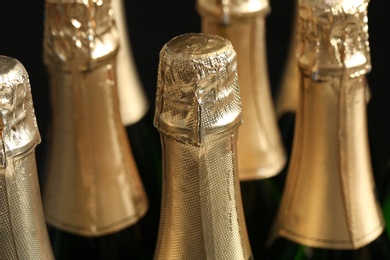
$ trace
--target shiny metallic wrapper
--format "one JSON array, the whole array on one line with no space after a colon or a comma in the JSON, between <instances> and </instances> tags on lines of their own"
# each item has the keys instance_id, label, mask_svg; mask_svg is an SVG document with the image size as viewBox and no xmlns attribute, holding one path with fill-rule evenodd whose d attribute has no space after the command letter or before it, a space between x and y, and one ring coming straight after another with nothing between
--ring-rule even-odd
<instances>
[{"instance_id":1,"label":"shiny metallic wrapper","mask_svg":"<svg viewBox=\"0 0 390 260\"><path fill-rule=\"evenodd\" d=\"M43 200L47 223L61 230L84 236L99 236L115 232L136 223L148 210L148 200L136 166L125 130L121 120L116 81L116 57L118 50L118 35L115 25L110 1L60 1L46 0L45 12L44 59L49 76L52 102L52 119L50 147Z\"/></svg>"},{"instance_id":2,"label":"shiny metallic wrapper","mask_svg":"<svg viewBox=\"0 0 390 260\"><path fill-rule=\"evenodd\" d=\"M43 211L35 157L35 148L41 142L41 138L35 117L28 74L22 64L16 59L5 56L0 56L0 113L1 135L0 142L1 146L0 155L0 259L54 259L49 240Z\"/></svg>"},{"instance_id":3,"label":"shiny metallic wrapper","mask_svg":"<svg viewBox=\"0 0 390 260\"><path fill-rule=\"evenodd\" d=\"M281 83L278 90L276 97L276 101L275 106L277 118L279 119L286 113L295 113L299 102L298 99L300 97L299 92L301 81L301 77L299 68L298 63L296 58L297 44L299 35L298 28L298 0L294 0L294 5L293 22L291 26L291 35L289 44L288 55L284 65Z\"/></svg>"},{"instance_id":4,"label":"shiny metallic wrapper","mask_svg":"<svg viewBox=\"0 0 390 260\"><path fill-rule=\"evenodd\" d=\"M162 206L158 238L154 259L253 259L247 233L241 198L236 157L236 145L238 128L241 123L241 102L236 68L236 53L228 40L215 35L190 33L175 37L161 48L160 57L154 124L160 132L163 154L163 189Z\"/></svg>"},{"instance_id":5,"label":"shiny metallic wrapper","mask_svg":"<svg viewBox=\"0 0 390 260\"><path fill-rule=\"evenodd\" d=\"M299 92L300 88L299 86L301 83L301 76L300 71L297 60L297 54L296 52L300 50L297 45L300 40L299 38L300 36L298 18L299 20L299 6L298 4L299 0L294 0L295 4L294 7L295 11L293 16L294 18L292 28L292 35L290 41L289 51L284 70L283 75L282 81L277 95L276 102L276 113L278 118L282 117L284 113L290 112L295 113L299 102L298 99L300 96ZM366 87L366 99L367 103L370 101L371 95L370 87Z\"/></svg>"},{"instance_id":6,"label":"shiny metallic wrapper","mask_svg":"<svg viewBox=\"0 0 390 260\"><path fill-rule=\"evenodd\" d=\"M197 9L202 18L202 32L221 36L231 41L237 54L238 74L241 92L243 124L240 128L238 139L238 164L240 180L245 181L267 178L277 175L285 165L287 159L277 123L276 116L270 89L267 66L265 32L265 17L271 9L267 0L221 1L197 0Z\"/></svg>"},{"instance_id":7,"label":"shiny metallic wrapper","mask_svg":"<svg viewBox=\"0 0 390 260\"><path fill-rule=\"evenodd\" d=\"M114 13L115 23L116 23L119 35L119 43L120 45L117 57L117 66L116 66L118 93L119 97L120 110L123 124L128 125L135 123L145 115L149 107L149 105L139 77L137 69L130 46L130 38L127 29L126 11L124 1L126 0L112 0L112 5Z\"/></svg>"},{"instance_id":8,"label":"shiny metallic wrapper","mask_svg":"<svg viewBox=\"0 0 390 260\"><path fill-rule=\"evenodd\" d=\"M375 195L375 184L373 179L369 149L366 116L366 91L367 85L365 75L371 69L368 37L367 14L368 0L340 1L306 1L300 1L299 11L300 35L300 55L298 59L302 75L301 97L298 109L291 163L276 224L277 235L283 236L296 242L307 246L334 249L356 249L364 246L374 240L383 232L384 224L380 208Z\"/></svg>"}]
</instances>

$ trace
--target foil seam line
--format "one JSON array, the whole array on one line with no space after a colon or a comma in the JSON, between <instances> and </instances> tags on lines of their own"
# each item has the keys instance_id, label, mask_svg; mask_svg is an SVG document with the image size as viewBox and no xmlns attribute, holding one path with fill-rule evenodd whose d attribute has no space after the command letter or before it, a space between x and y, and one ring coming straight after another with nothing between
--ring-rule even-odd
<instances>
[{"instance_id":1,"label":"foil seam line","mask_svg":"<svg viewBox=\"0 0 390 260\"><path fill-rule=\"evenodd\" d=\"M215 136L222 135L228 132L234 131L242 125L242 121L239 115L235 120L231 122L227 125L217 127L210 129L203 129L200 127L196 127L197 131L190 131L194 129L186 128L179 128L170 125L166 123L158 118L158 125L155 127L164 135L169 136L178 141L182 143L193 144L191 145L200 146L204 141L206 136L215 135ZM179 134L178 131L172 131L177 129L182 130ZM200 126L201 124L200 120L196 123ZM194 133L191 136L187 133Z\"/></svg>"},{"instance_id":2,"label":"foil seam line","mask_svg":"<svg viewBox=\"0 0 390 260\"><path fill-rule=\"evenodd\" d=\"M289 181L294 180L294 181L291 185L292 193L291 198L295 198L297 189L296 190L297 183L299 183L300 174L298 173L294 179L290 176L292 172L296 173L297 171L293 169L296 168L301 169L302 159L302 154L294 152L295 150L302 151L303 142L300 140L302 139L300 134L302 130L300 129L303 125L303 120L306 116L304 115L306 111L304 108L306 99L303 97L305 93L304 88L305 81L303 77L301 77L301 82L300 86L303 86L301 91L299 91L300 98L301 102L299 102L297 109L297 121L295 124L294 129L293 146L293 150L290 154L295 156L294 164L290 164L287 174L289 176ZM284 220L294 206L290 204L290 206L287 205L287 211L283 212L282 213ZM298 201L295 199L291 199L290 201ZM292 159L289 161L292 162ZM297 147L301 147L298 149Z\"/></svg>"},{"instance_id":3,"label":"foil seam line","mask_svg":"<svg viewBox=\"0 0 390 260\"><path fill-rule=\"evenodd\" d=\"M36 141L30 143L28 148L26 149L19 149L12 151L14 150L8 149L6 147L4 143L3 145L5 151L6 157L10 157L15 158L31 153L40 143L41 141L38 139L34 140ZM27 146L23 147L26 148Z\"/></svg>"},{"instance_id":4,"label":"foil seam line","mask_svg":"<svg viewBox=\"0 0 390 260\"><path fill-rule=\"evenodd\" d=\"M354 245L355 240L353 235L355 229L354 224L354 216L352 206L348 198L350 193L350 185L348 173L349 173L348 164L345 159L348 148L347 147L347 141L345 137L346 133L347 115L348 110L346 102L347 102L347 96L348 86L345 86L345 76L343 76L340 81L339 107L338 120L339 124L337 133L338 137L340 153L339 159L340 175L340 179L341 189L343 192L343 200L344 206L346 210L344 211L346 215L346 220L351 241Z\"/></svg>"},{"instance_id":5,"label":"foil seam line","mask_svg":"<svg viewBox=\"0 0 390 260\"><path fill-rule=\"evenodd\" d=\"M75 62L72 60L68 60L64 62L60 60L53 53L48 54L52 50L46 50L44 56L44 62L47 66L51 66L55 70L70 74L77 72L80 73L89 73L94 71L100 68L105 67L108 62L113 59L116 60L115 56L119 53L119 46L117 46L112 52L108 54L103 57L96 59L90 59L89 57L87 62L82 64L77 64L77 66L71 66Z\"/></svg>"}]
</instances>

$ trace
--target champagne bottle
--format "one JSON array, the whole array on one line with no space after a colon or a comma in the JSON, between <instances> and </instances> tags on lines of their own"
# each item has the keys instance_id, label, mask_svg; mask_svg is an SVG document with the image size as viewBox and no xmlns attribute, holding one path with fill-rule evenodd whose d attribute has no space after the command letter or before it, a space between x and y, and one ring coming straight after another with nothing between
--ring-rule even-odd
<instances>
[{"instance_id":1,"label":"champagne bottle","mask_svg":"<svg viewBox=\"0 0 390 260\"><path fill-rule=\"evenodd\" d=\"M299 102L298 99L300 97L299 92L299 86L301 81L300 77L301 77L296 57L297 45L297 37L299 37L298 26L298 0L294 0L292 6L292 11L290 29L290 39L288 45L288 51L282 72L281 77L276 94L275 108L282 139L285 147L288 159L283 174L282 186L284 185L285 177L288 168L292 147L294 132L295 121L297 106Z\"/></svg>"},{"instance_id":2,"label":"champagne bottle","mask_svg":"<svg viewBox=\"0 0 390 260\"><path fill-rule=\"evenodd\" d=\"M158 230L159 217L161 198L161 177L162 173L160 144L158 134L153 126L153 112L150 105L150 100L148 100L138 73L131 48L130 40L127 23L127 9L124 0L113 0L112 4L115 20L118 30L120 47L117 56L116 66L118 90L120 109L123 124L125 125L127 134L130 142L136 164L149 199L149 207L147 212L140 223L143 231L148 233L150 248L154 248ZM134 3L128 3L130 9Z\"/></svg>"},{"instance_id":3,"label":"champagne bottle","mask_svg":"<svg viewBox=\"0 0 390 260\"><path fill-rule=\"evenodd\" d=\"M125 10L124 0L112 0L112 6L115 22L119 36L119 48L116 61L116 69L118 92L119 98L120 112L123 124L127 126L139 121L146 113L149 107L149 103L143 90L141 82L138 76L136 65L134 62L130 44L129 34L127 29L126 8Z\"/></svg>"},{"instance_id":4,"label":"champagne bottle","mask_svg":"<svg viewBox=\"0 0 390 260\"><path fill-rule=\"evenodd\" d=\"M290 38L288 53L287 58L285 61L281 79L280 85L277 92L275 105L277 118L281 121L283 116L287 116L290 114L295 114L297 107L299 95L300 74L298 65L296 57L297 43L297 37L299 36L298 27L298 0L294 0L292 19L291 28Z\"/></svg>"},{"instance_id":5,"label":"champagne bottle","mask_svg":"<svg viewBox=\"0 0 390 260\"><path fill-rule=\"evenodd\" d=\"M49 78L52 106L52 116L47 171L43 195L43 203L47 222L49 226L51 240L56 259L120 259L124 258L147 259L152 255L146 235L139 225L148 210L148 200L133 155L121 116L116 81L116 58L119 46L119 40L112 9L111 1L72 1L46 0L45 7L44 61Z\"/></svg>"},{"instance_id":6,"label":"champagne bottle","mask_svg":"<svg viewBox=\"0 0 390 260\"><path fill-rule=\"evenodd\" d=\"M256 180L276 176L284 166L286 161L285 151L281 140L271 95L268 77L265 40L265 17L271 8L267 0L225 1L217 1L197 0L198 11L202 18L202 32L221 36L231 41L237 53L238 74L242 101L243 124L240 131L237 143L238 149L238 163L240 180Z\"/></svg>"},{"instance_id":7,"label":"champagne bottle","mask_svg":"<svg viewBox=\"0 0 390 260\"><path fill-rule=\"evenodd\" d=\"M175 37L163 46L160 52L154 124L160 132L163 158L163 187L160 223L155 255L155 259L253 259L248 238L241 199L237 163L236 145L238 128L241 123L241 103L236 66L236 54L230 41L217 35L198 33L189 33Z\"/></svg>"},{"instance_id":8,"label":"champagne bottle","mask_svg":"<svg viewBox=\"0 0 390 260\"><path fill-rule=\"evenodd\" d=\"M278 207L282 186L276 177L284 168L287 159L277 122L268 76L267 62L266 41L265 37L266 33L265 19L271 9L268 0L222 1L198 0L196 5L201 18L201 29L203 33L215 34L230 40L237 54L238 75L242 102L242 111L243 123L239 131L237 143L238 169L246 221L254 257L261 256L270 226Z\"/></svg>"},{"instance_id":9,"label":"champagne bottle","mask_svg":"<svg viewBox=\"0 0 390 260\"><path fill-rule=\"evenodd\" d=\"M14 259L49 260L54 259L46 227L40 192L35 154L35 148L41 141L34 110L28 74L23 65L17 59L7 56L0 56L0 143L1 147L0 154L0 259Z\"/></svg>"},{"instance_id":10,"label":"champagne bottle","mask_svg":"<svg viewBox=\"0 0 390 260\"><path fill-rule=\"evenodd\" d=\"M375 191L368 141L366 118L366 75L371 68L368 37L367 14L368 0L352 1L345 0L333 1L311 0L299 0L299 36L297 59L301 74L300 93L292 154L287 177L279 210L271 236L270 244L278 237L292 241L295 246L302 245L298 250L299 258L306 259L348 259L389 259L388 247L383 240L384 221Z\"/></svg>"},{"instance_id":11,"label":"champagne bottle","mask_svg":"<svg viewBox=\"0 0 390 260\"><path fill-rule=\"evenodd\" d=\"M277 92L276 99L276 113L281 131L282 138L289 157L290 155L294 130L295 116L298 104L299 92L299 86L301 81L298 63L296 57L297 45L297 41L300 33L298 23L298 0L294 0L290 41L288 47L289 45L288 55L284 65L284 69L282 75L280 85ZM366 89L367 93L366 98L368 103L369 102L371 94L368 86Z\"/></svg>"}]
</instances>

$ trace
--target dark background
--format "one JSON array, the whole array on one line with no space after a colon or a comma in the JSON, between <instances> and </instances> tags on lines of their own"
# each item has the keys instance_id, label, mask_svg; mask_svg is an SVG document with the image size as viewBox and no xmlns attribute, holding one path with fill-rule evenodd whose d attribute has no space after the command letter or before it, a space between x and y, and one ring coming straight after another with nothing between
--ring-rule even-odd
<instances>
[{"instance_id":1,"label":"dark background","mask_svg":"<svg viewBox=\"0 0 390 260\"><path fill-rule=\"evenodd\" d=\"M200 19L195 8L195 0L145 1L124 0L126 8L128 27L132 50L141 80L151 104L150 116L154 111L154 103L157 77L158 55L160 50L164 44L177 35L189 32L200 32ZM44 0L24 1L15 1L7 0L2 2L0 9L0 54L16 58L23 63L29 74L36 114L43 142L37 147L37 158L38 164L44 163L44 152L47 142L47 129L50 116L50 107L48 83L42 59L42 45L44 14ZM372 71L368 74L368 78L372 96L367 108L371 150L374 169L378 174L385 171L390 157L390 72L389 68L390 60L390 51L389 35L390 18L388 9L381 5L385 1L371 0L369 7L369 27L372 67ZM294 0L270 0L272 10L267 19L267 30L268 66L272 92L275 97L286 57L290 38Z\"/></svg>"}]
</instances>

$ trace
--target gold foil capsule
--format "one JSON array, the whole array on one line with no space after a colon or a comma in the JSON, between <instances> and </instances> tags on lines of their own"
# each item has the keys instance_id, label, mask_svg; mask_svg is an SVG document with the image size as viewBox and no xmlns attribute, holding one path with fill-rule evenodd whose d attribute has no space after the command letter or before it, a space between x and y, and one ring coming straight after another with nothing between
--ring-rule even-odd
<instances>
[{"instance_id":1,"label":"gold foil capsule","mask_svg":"<svg viewBox=\"0 0 390 260\"><path fill-rule=\"evenodd\" d=\"M41 138L35 116L28 74L23 65L16 59L5 56L0 56L0 122L1 126L0 141L0 259L24 259L41 260L54 259L47 231L42 204L36 164L35 151L36 146L41 142Z\"/></svg>"},{"instance_id":2,"label":"gold foil capsule","mask_svg":"<svg viewBox=\"0 0 390 260\"><path fill-rule=\"evenodd\" d=\"M236 68L236 54L229 40L213 35L192 33L177 36L163 46L160 52L154 125L160 132L163 154L163 189L159 231L155 255L155 259L253 259L247 233L241 198L236 153L237 131L241 123L241 102Z\"/></svg>"},{"instance_id":3,"label":"gold foil capsule","mask_svg":"<svg viewBox=\"0 0 390 260\"><path fill-rule=\"evenodd\" d=\"M136 223L148 210L148 200L135 163L124 126L121 119L116 82L116 56L118 52L119 41L110 0L92 1L70 0L64 1L46 0L45 12L44 59L49 77L52 105L52 119L49 156L43 198L46 217L48 224L61 230L84 236L99 236L115 232Z\"/></svg>"},{"instance_id":4,"label":"gold foil capsule","mask_svg":"<svg viewBox=\"0 0 390 260\"><path fill-rule=\"evenodd\" d=\"M286 156L276 119L274 107L270 90L267 66L265 32L265 17L271 8L267 0L222 1L212 0L197 0L197 9L202 18L202 32L221 36L231 41L237 54L238 73L242 102L243 124L240 128L238 140L238 163L240 180L245 181L267 178L277 175L283 168L286 162Z\"/></svg>"},{"instance_id":5,"label":"gold foil capsule","mask_svg":"<svg viewBox=\"0 0 390 260\"><path fill-rule=\"evenodd\" d=\"M298 13L299 9L298 0L294 0L294 10L293 19L292 33L289 46L289 51L285 65L282 81L277 94L276 103L276 113L278 118L282 117L284 113L290 112L295 113L297 109L299 95L299 91L301 79L296 52L300 50L297 45L299 34ZM369 86L365 89L367 90L366 96L367 104L370 100L371 94Z\"/></svg>"},{"instance_id":6,"label":"gold foil capsule","mask_svg":"<svg viewBox=\"0 0 390 260\"><path fill-rule=\"evenodd\" d=\"M299 22L300 30L298 59L302 77L301 94L298 108L292 155L274 234L282 236L306 246L333 249L356 249L364 246L377 238L384 229L383 217L374 192L375 188L372 172L368 141L366 114L366 90L367 86L365 74L371 70L368 36L367 15L368 0L352 1L317 1L301 0L299 4Z\"/></svg>"}]
</instances>

